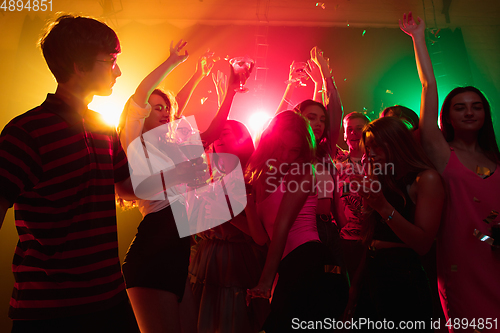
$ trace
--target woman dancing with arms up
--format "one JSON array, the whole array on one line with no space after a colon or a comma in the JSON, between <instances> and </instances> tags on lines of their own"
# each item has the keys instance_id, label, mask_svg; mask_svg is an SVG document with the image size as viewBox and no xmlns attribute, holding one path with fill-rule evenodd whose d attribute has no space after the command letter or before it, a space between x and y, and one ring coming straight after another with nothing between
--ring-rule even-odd
<instances>
[{"instance_id":1,"label":"woman dancing with arms up","mask_svg":"<svg viewBox=\"0 0 500 333\"><path fill-rule=\"evenodd\" d=\"M415 21L410 12L400 23L401 29L413 38L417 67L422 86L422 96L420 126L422 146L445 181L448 195L445 206L443 218L437 241L438 284L442 306L447 320L447 326L451 332L471 332L476 328L482 332L498 330L498 315L500 311L500 289L495 287L500 273L500 254L498 249L486 242L498 226L499 220L496 212L500 211L500 175L498 171L500 156L493 128L490 105L483 93L474 87L459 87L451 91L446 98L441 109L440 122L441 128L437 127L438 113L438 102L437 87L430 59L425 42L425 27L420 18Z\"/></svg>"},{"instance_id":2,"label":"woman dancing with arms up","mask_svg":"<svg viewBox=\"0 0 500 333\"><path fill-rule=\"evenodd\" d=\"M139 209L144 218L139 225L137 233L126 255L122 268L130 300L140 328L142 332L179 332L196 331L196 315L193 301L191 308L181 309L180 304L183 299L192 296L191 289L187 282L190 248L190 237L179 237L177 225L188 225L187 214L182 190L175 187L166 187L168 199L144 200L137 200ZM180 54L185 44L179 42L175 47L171 44L170 55L168 59L144 78L132 98L128 102L122 115L119 130L122 146L126 148L132 142L140 137L148 149L156 147L166 134L167 129L161 126L172 121L176 110L174 99L155 88L168 73L187 58L187 51L184 55ZM228 116L234 95L234 88L238 82L231 73L228 85L229 89L214 119L207 130L199 135L207 146L218 138ZM164 163L172 164L174 156L160 155ZM189 315L193 316L193 321L185 320ZM155 130L155 135L145 135ZM165 176L165 183L170 180ZM207 76L209 71L203 70ZM188 122L182 119L183 124ZM194 179L189 179L186 183Z\"/></svg>"}]
</instances>

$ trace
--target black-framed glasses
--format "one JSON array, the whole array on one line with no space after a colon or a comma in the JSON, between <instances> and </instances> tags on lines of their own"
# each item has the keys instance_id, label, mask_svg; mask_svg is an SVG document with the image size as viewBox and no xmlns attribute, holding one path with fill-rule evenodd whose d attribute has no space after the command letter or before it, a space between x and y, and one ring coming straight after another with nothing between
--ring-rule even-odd
<instances>
[{"instance_id":1,"label":"black-framed glasses","mask_svg":"<svg viewBox=\"0 0 500 333\"><path fill-rule=\"evenodd\" d=\"M111 69L115 69L115 68L117 64L117 58L114 58L110 60L101 60L97 59L94 61L108 63L111 65Z\"/></svg>"}]
</instances>

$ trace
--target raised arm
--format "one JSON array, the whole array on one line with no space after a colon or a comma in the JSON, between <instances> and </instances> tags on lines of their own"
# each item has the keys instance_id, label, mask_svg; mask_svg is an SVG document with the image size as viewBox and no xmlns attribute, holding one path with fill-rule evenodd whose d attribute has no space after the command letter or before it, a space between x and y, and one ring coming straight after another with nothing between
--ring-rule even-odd
<instances>
[{"instance_id":1,"label":"raised arm","mask_svg":"<svg viewBox=\"0 0 500 333\"><path fill-rule=\"evenodd\" d=\"M227 76L222 72L218 70L216 76L213 72L212 75L212 80L213 80L217 95L218 101L218 107L220 107L224 101L225 95L228 89L228 85Z\"/></svg>"},{"instance_id":2,"label":"raised arm","mask_svg":"<svg viewBox=\"0 0 500 333\"><path fill-rule=\"evenodd\" d=\"M295 89L296 83L295 81L296 77L296 73L294 69L295 60L291 63L290 68L288 83L286 88L282 99L275 113L275 115L279 114L280 112L293 109L294 105L292 103L291 99L293 95Z\"/></svg>"},{"instance_id":3,"label":"raised arm","mask_svg":"<svg viewBox=\"0 0 500 333\"><path fill-rule=\"evenodd\" d=\"M176 114L176 118L179 118L181 116L195 89L202 79L209 75L211 70L218 59L214 57L214 53L207 49L207 52L200 57L197 63L195 72L192 76L178 93L176 96L176 100L178 104L178 109Z\"/></svg>"},{"instance_id":4,"label":"raised arm","mask_svg":"<svg viewBox=\"0 0 500 333\"><path fill-rule=\"evenodd\" d=\"M225 95L224 100L218 110L214 118L206 131L200 133L201 140L203 141L205 146L207 146L216 140L219 136L224 126L229 114L231 107L233 99L236 93L236 90L239 86L239 78L235 74L232 66L228 66L230 67L230 76L228 81L227 90ZM251 71L247 69L243 75L249 76Z\"/></svg>"},{"instance_id":5,"label":"raised arm","mask_svg":"<svg viewBox=\"0 0 500 333\"><path fill-rule=\"evenodd\" d=\"M305 68L305 71L314 83L314 89L312 97L313 100L320 103L324 103L324 94L325 90L323 86L323 77L320 69L318 65L311 59L309 59Z\"/></svg>"},{"instance_id":6,"label":"raised arm","mask_svg":"<svg viewBox=\"0 0 500 333\"><path fill-rule=\"evenodd\" d=\"M186 50L183 55L179 54L187 43L181 40L174 46L172 41L170 45L170 55L167 59L144 78L137 88L133 97L134 101L141 107L145 107L151 94L154 90L173 69L188 58L188 54Z\"/></svg>"},{"instance_id":7,"label":"raised arm","mask_svg":"<svg viewBox=\"0 0 500 333\"><path fill-rule=\"evenodd\" d=\"M403 21L399 20L400 29L411 36L413 41L417 68L422 87L420 118L419 124L421 144L429 157L439 172L443 172L450 155L449 145L444 138L437 124L438 116L438 100L437 85L432 65L425 41L425 23L417 16L418 24L416 23L411 12L403 15Z\"/></svg>"},{"instance_id":8,"label":"raised arm","mask_svg":"<svg viewBox=\"0 0 500 333\"><path fill-rule=\"evenodd\" d=\"M334 78L330 67L328 58L325 58L322 51L319 48L315 47L311 51L311 59L320 69L323 79L323 84L326 89L326 99L325 101L327 110L329 114L330 138L331 150L332 156L335 156L337 148L336 144L340 133L343 116L343 109L339 93L335 84Z\"/></svg>"}]
</instances>

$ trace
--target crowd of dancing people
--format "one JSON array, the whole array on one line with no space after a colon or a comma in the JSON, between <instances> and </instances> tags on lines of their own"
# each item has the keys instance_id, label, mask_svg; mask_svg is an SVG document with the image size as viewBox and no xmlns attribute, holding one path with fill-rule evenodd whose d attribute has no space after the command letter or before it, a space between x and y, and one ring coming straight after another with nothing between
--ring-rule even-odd
<instances>
[{"instance_id":1,"label":"crowd of dancing people","mask_svg":"<svg viewBox=\"0 0 500 333\"><path fill-rule=\"evenodd\" d=\"M411 37L422 88L420 114L399 104L382 110L380 118L372 121L362 112L344 112L328 57L316 46L301 73L292 63L287 87L275 115L255 141L243 122L227 119L241 83L251 75L251 66L238 73L230 65L228 75L211 73L217 57L209 50L198 60L195 72L177 94L158 88L165 78L188 58L186 42L170 43L170 55L140 82L123 110L117 129L104 124L99 115L86 107L95 95L109 95L121 72L115 57L121 52L117 34L104 23L88 17L64 15L52 23L39 42L43 55L58 84L55 94L48 94L44 103L12 120L3 130L0 139L0 218L13 206L19 238L12 267L16 279L8 313L13 322L12 332L291 332L299 330L373 330L408 329L431 332L440 328L452 332L497 332L500 309L500 291L495 282L500 275L500 217L500 174L497 170L500 160L489 101L479 89L470 86L454 88L446 97L439 113L437 85L425 40L425 22L409 13L399 21L400 29ZM218 97L218 109L206 131L199 131L193 118L182 115L197 85L211 74ZM143 217L121 267L117 244L116 203L124 209L136 206ZM315 85L313 96L295 105L290 105L299 75L307 75ZM199 155L186 156L187 136L197 143ZM336 145L342 132L347 151Z\"/></svg>"}]
</instances>

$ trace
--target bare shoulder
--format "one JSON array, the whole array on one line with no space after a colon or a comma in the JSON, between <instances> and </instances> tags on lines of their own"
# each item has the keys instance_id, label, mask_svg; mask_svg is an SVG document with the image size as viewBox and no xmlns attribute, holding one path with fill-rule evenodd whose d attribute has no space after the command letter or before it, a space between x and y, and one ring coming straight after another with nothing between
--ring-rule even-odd
<instances>
[{"instance_id":1,"label":"bare shoulder","mask_svg":"<svg viewBox=\"0 0 500 333\"><path fill-rule=\"evenodd\" d=\"M416 179L416 182L418 186L418 191L430 191L432 192L436 191L440 191L444 189L443 180L439 172L433 169L429 169L423 171L419 173Z\"/></svg>"},{"instance_id":2,"label":"bare shoulder","mask_svg":"<svg viewBox=\"0 0 500 333\"><path fill-rule=\"evenodd\" d=\"M417 176L417 181L441 181L441 176L437 170L431 169L426 169L428 170L421 171Z\"/></svg>"}]
</instances>

